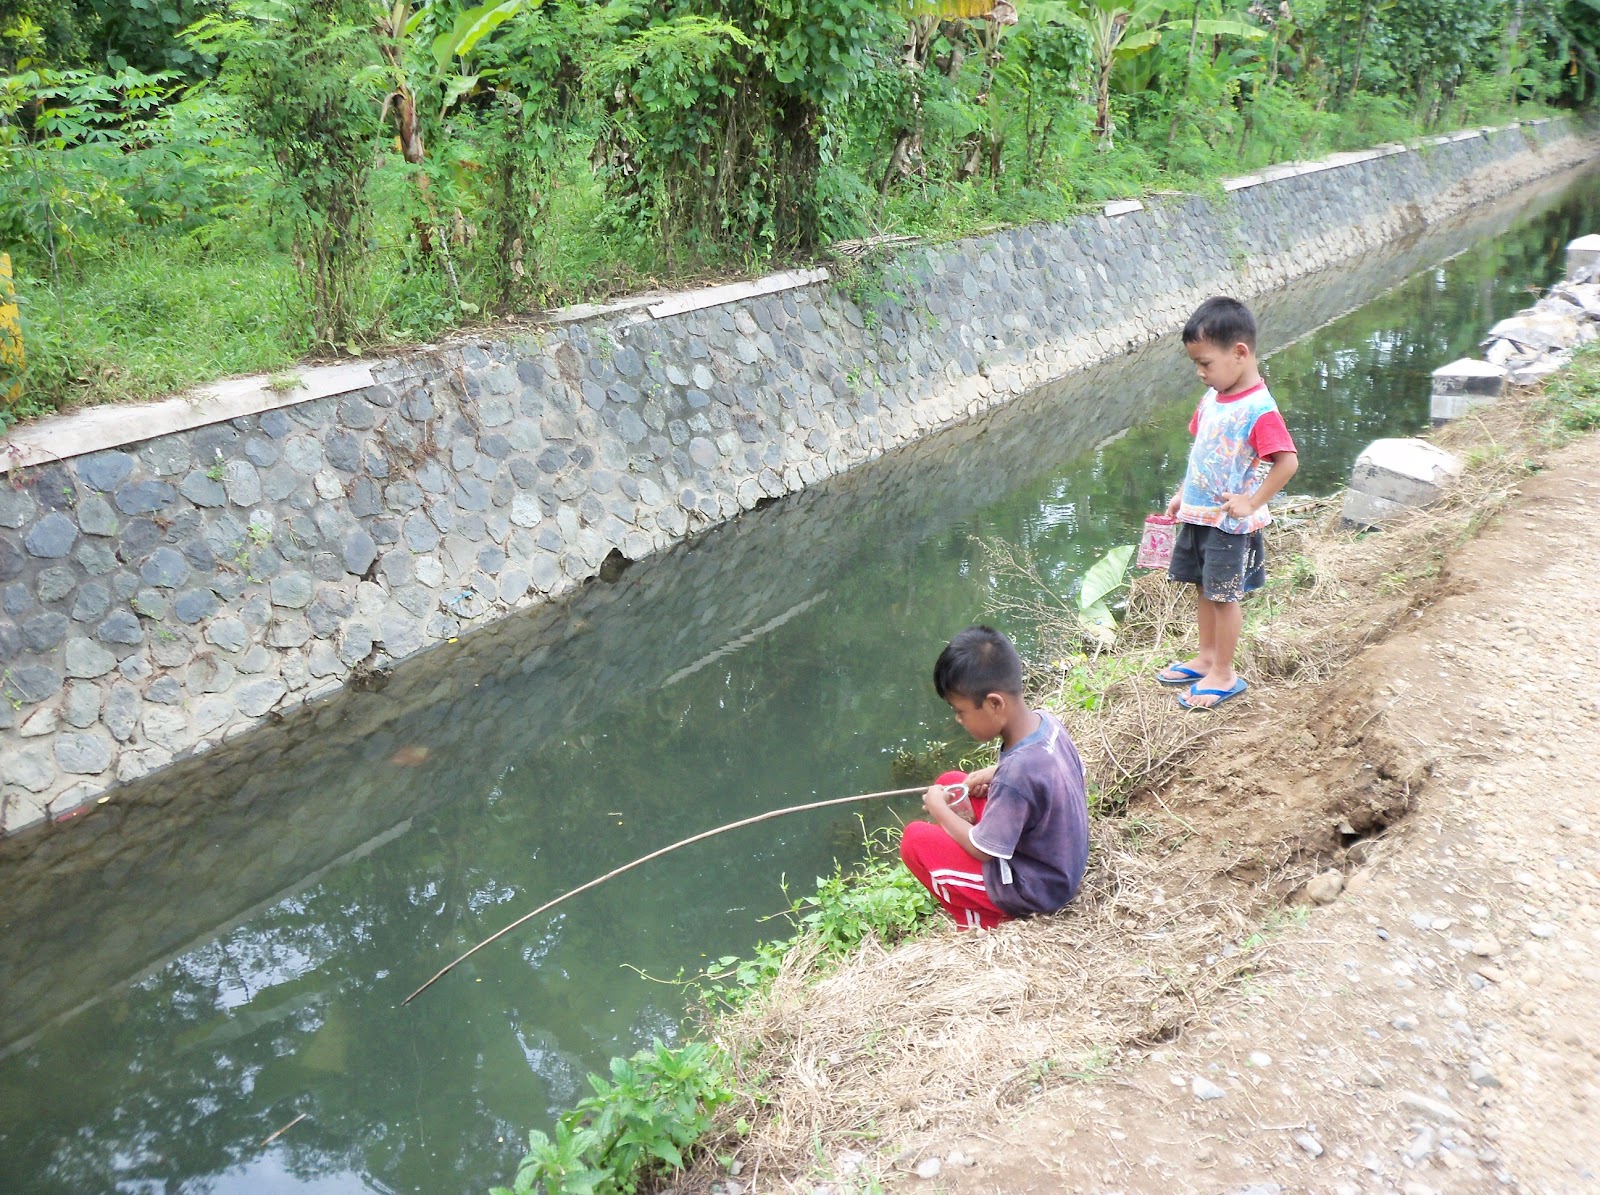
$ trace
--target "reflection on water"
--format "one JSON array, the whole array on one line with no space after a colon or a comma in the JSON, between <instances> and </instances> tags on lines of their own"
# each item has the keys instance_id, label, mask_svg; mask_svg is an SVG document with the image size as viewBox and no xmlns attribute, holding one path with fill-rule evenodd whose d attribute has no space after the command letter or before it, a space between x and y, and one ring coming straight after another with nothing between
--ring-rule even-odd
<instances>
[{"instance_id":1,"label":"reflection on water","mask_svg":"<svg viewBox=\"0 0 1600 1195\"><path fill-rule=\"evenodd\" d=\"M0 1189L8 1191L479 1191L511 1171L527 1130L585 1094L584 1075L613 1055L679 1032L681 991L639 976L669 977L764 935L758 919L784 904L783 879L804 887L859 835L852 813L786 819L713 840L616 879L474 957L407 1009L397 1002L446 960L535 904L675 838L770 807L890 786L888 755L897 744L952 732L925 679L948 633L983 614L991 585L977 546L988 535L1026 543L1062 585L1111 544L1127 541L1180 476L1196 386L1180 348L1165 341L758 512L574 596L443 647L386 679L151 779L65 833L0 843L6 874L0 956ZM1268 374L1302 450L1299 489L1333 488L1366 441L1426 424L1428 371L1467 350L1492 320L1525 302L1519 286L1553 278L1564 242L1598 223L1592 180L1544 192L1257 303L1269 350ZM306 1116L265 1149L260 1142L303 1112Z\"/></svg>"}]
</instances>

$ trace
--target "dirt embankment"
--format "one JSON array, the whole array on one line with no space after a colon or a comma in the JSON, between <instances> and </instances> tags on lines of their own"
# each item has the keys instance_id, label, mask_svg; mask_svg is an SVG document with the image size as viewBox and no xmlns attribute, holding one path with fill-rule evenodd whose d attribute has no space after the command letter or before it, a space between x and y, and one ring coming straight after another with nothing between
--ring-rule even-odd
<instances>
[{"instance_id":1,"label":"dirt embankment","mask_svg":"<svg viewBox=\"0 0 1600 1195\"><path fill-rule=\"evenodd\" d=\"M1308 536L1297 559L1311 597L1255 638L1251 698L1173 754L1172 777L1099 826L1091 882L1068 914L981 935L940 934L892 952L866 951L821 984L780 986L747 1030L761 1037L767 1104L746 1143L740 1177L718 1179L721 1190L847 1192L871 1189L959 1192L1356 1192L1600 1192L1600 789L1590 775L1600 754L1600 627L1591 562L1600 557L1600 437L1545 454L1531 425L1509 408L1476 433L1477 485L1450 509L1383 537ZM1180 736L1158 692L1118 734ZM1530 454L1546 467L1526 478Z\"/></svg>"}]
</instances>

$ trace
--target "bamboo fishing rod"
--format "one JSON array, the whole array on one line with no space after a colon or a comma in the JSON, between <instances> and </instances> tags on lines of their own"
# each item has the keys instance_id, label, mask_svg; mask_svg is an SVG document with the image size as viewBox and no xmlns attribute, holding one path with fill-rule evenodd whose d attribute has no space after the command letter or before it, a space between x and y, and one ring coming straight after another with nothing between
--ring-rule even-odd
<instances>
[{"instance_id":1,"label":"bamboo fishing rod","mask_svg":"<svg viewBox=\"0 0 1600 1195\"><path fill-rule=\"evenodd\" d=\"M773 810L698 833L645 855L570 890L527 913L478 943L446 965L402 1001L402 1006L406 1005L469 957L530 920L568 899L641 865L684 847L720 834L782 816L846 804L917 794L927 791L927 784L914 787L848 796Z\"/></svg>"}]
</instances>

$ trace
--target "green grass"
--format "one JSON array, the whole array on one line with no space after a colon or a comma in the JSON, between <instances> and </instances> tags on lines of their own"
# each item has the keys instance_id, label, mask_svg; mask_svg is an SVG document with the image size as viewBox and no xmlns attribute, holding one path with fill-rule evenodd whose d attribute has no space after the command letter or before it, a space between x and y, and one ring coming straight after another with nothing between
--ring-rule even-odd
<instances>
[{"instance_id":1,"label":"green grass","mask_svg":"<svg viewBox=\"0 0 1600 1195\"><path fill-rule=\"evenodd\" d=\"M21 273L18 294L29 357L30 395L42 405L154 398L206 380L293 365L302 352L292 259L261 236L209 249L185 237L153 236L125 241L78 263L53 294L43 282Z\"/></svg>"},{"instance_id":2,"label":"green grass","mask_svg":"<svg viewBox=\"0 0 1600 1195\"><path fill-rule=\"evenodd\" d=\"M20 254L14 262L28 358L23 402L0 414L0 426L73 404L150 399L225 376L281 371L301 360L433 339L451 329L484 322L487 306L473 237L451 244L455 284L438 263L417 261L408 215L410 183L396 161L386 161L371 184L375 213L366 238L370 273L358 303L364 332L348 345L314 347L287 237L258 202L247 214L184 234L136 227L111 241L82 243L66 260L55 289L46 283L44 262ZM1031 222L1067 220L1108 200L1165 191L1210 194L1223 178L1278 162L1425 132L1388 103L1361 97L1337 117L1290 106L1241 143L1231 136L1210 145L1192 128L1170 145L1153 129L1154 145L1129 136L1102 154L1082 139L1065 144L1030 178L1020 162L1011 162L998 183L906 182L883 203L863 183L871 163L840 164L852 231L907 234L943 241ZM596 300L626 292L781 266L783 261L700 255L694 246L659 244L639 227L606 218L605 199L580 145L551 183L540 230L529 250L528 308Z\"/></svg>"}]
</instances>

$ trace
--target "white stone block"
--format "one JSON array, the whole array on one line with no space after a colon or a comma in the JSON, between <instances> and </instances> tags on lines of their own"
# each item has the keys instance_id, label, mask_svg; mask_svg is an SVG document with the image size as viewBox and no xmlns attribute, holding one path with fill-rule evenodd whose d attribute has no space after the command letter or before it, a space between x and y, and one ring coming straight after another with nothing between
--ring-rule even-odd
<instances>
[{"instance_id":1,"label":"white stone block","mask_svg":"<svg viewBox=\"0 0 1600 1195\"><path fill-rule=\"evenodd\" d=\"M1462 469L1462 462L1452 454L1427 441L1414 438L1391 438L1374 441L1357 457L1342 512L1345 521L1362 526L1375 526L1409 509L1426 505L1440 498Z\"/></svg>"},{"instance_id":2,"label":"white stone block","mask_svg":"<svg viewBox=\"0 0 1600 1195\"><path fill-rule=\"evenodd\" d=\"M1590 234L1571 241L1566 249L1566 270L1569 278L1580 281L1600 275L1600 234Z\"/></svg>"},{"instance_id":3,"label":"white stone block","mask_svg":"<svg viewBox=\"0 0 1600 1195\"><path fill-rule=\"evenodd\" d=\"M1434 371L1432 377L1431 417L1435 425L1460 417L1473 407L1494 401L1504 394L1506 371L1501 364L1467 358L1462 358Z\"/></svg>"}]
</instances>

